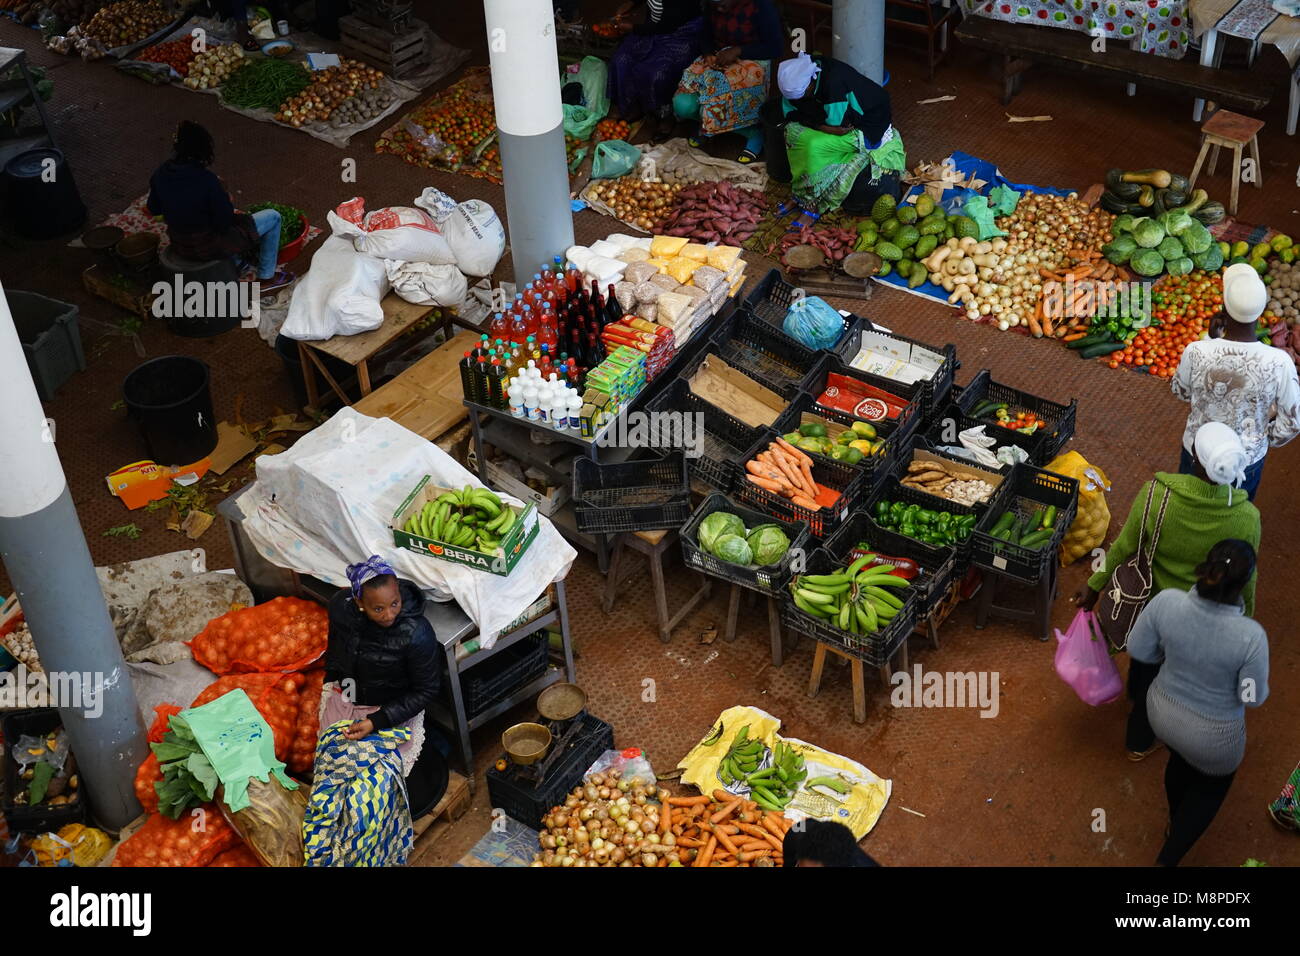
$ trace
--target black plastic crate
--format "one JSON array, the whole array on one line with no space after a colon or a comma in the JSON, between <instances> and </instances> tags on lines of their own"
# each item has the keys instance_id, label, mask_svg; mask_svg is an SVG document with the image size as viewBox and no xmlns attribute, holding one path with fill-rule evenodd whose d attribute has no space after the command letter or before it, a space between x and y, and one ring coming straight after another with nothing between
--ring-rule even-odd
<instances>
[{"instance_id":1,"label":"black plastic crate","mask_svg":"<svg viewBox=\"0 0 1300 956\"><path fill-rule=\"evenodd\" d=\"M462 683L466 712L471 716L481 713L519 688L545 673L548 665L549 638L544 630L524 638L485 661L465 671Z\"/></svg>"},{"instance_id":2,"label":"black plastic crate","mask_svg":"<svg viewBox=\"0 0 1300 956\"><path fill-rule=\"evenodd\" d=\"M975 516L977 528L981 512L974 508L936 498L930 495L902 485L896 476L890 475L864 507L874 522L877 503L883 501L891 502L898 501L934 511L944 511L961 516ZM962 574L970 564L971 547L974 537L974 529L964 541L960 541L954 546L957 558L957 571ZM991 510L996 510L1000 495L995 497ZM896 532L900 537L909 538L900 532ZM882 530L894 530L881 525Z\"/></svg>"},{"instance_id":3,"label":"black plastic crate","mask_svg":"<svg viewBox=\"0 0 1300 956\"><path fill-rule=\"evenodd\" d=\"M742 309L736 311L712 337L711 342L714 351L728 363L788 399L797 395L807 377L817 364L822 353L808 348L748 310Z\"/></svg>"},{"instance_id":4,"label":"black plastic crate","mask_svg":"<svg viewBox=\"0 0 1300 956\"><path fill-rule=\"evenodd\" d=\"M938 509L956 503L947 498L901 484L907 476L908 470L915 459L916 452L924 451L942 460L945 464L960 468L983 470L1001 478L1001 482L995 485L994 490L986 500L970 506L976 513L981 515L998 501L1007 476L984 468L969 461L936 450L928 445L924 438L918 438L907 453L896 461L894 465L893 475L898 479L900 486L917 493L934 503L929 507Z\"/></svg>"},{"instance_id":5,"label":"black plastic crate","mask_svg":"<svg viewBox=\"0 0 1300 956\"><path fill-rule=\"evenodd\" d=\"M845 365L849 366L860 351L860 339L862 331L872 331L910 345L920 347L943 356L940 366L930 378L916 383L923 390L922 415L925 420L930 420L947 405L956 370L960 367L955 347L950 344L938 346L922 342L894 332L887 332L873 328L865 318L853 326L835 351Z\"/></svg>"},{"instance_id":6,"label":"black plastic crate","mask_svg":"<svg viewBox=\"0 0 1300 956\"><path fill-rule=\"evenodd\" d=\"M855 510L842 526L823 544L823 549L842 565L849 564L858 557L857 546L863 542L874 552L895 557L907 558L915 562L920 570L912 584L918 599L917 619L928 617L948 596L953 586L960 582L956 548L933 546L880 527L866 510Z\"/></svg>"},{"instance_id":7,"label":"black plastic crate","mask_svg":"<svg viewBox=\"0 0 1300 956\"><path fill-rule=\"evenodd\" d=\"M1023 434L1017 431L1001 428L987 420L977 420L966 414L956 404L949 404L945 410L938 414L922 436L926 445L932 450L945 445L960 446L959 433L973 427L985 426L985 433L996 440L996 447L1010 445L1020 448L1027 453L1029 462L1040 466L1046 463L1042 458L1044 443L1041 436ZM1002 465L995 470L1005 475L1010 473L1013 465Z\"/></svg>"},{"instance_id":8,"label":"black plastic crate","mask_svg":"<svg viewBox=\"0 0 1300 956\"><path fill-rule=\"evenodd\" d=\"M904 606L886 626L872 635L857 635L841 629L830 621L807 614L796 605L788 587L781 603L782 622L789 629L840 649L845 653L878 667L887 664L915 627L918 610L918 595L912 588L896 592L904 601ZM830 574L840 569L843 565L820 547L809 556L806 572L814 574Z\"/></svg>"},{"instance_id":9,"label":"black plastic crate","mask_svg":"<svg viewBox=\"0 0 1300 956\"><path fill-rule=\"evenodd\" d=\"M567 793L581 782L586 771L606 751L614 748L614 737L612 726L585 712L574 719L584 722L580 733L562 756L558 756L550 766L545 780L539 785L521 775L509 764L504 772L490 767L486 773L488 793L492 807L501 809L513 819L533 829L541 829L541 821L554 806L562 805Z\"/></svg>"},{"instance_id":10,"label":"black plastic crate","mask_svg":"<svg viewBox=\"0 0 1300 956\"><path fill-rule=\"evenodd\" d=\"M774 267L744 299L743 306L758 315L762 320L779 329L783 329L785 316L796 297L796 287L784 279L780 270ZM851 315L844 319L844 326L840 336L833 348L837 348L843 343L843 339L856 322L867 328L872 328L870 321L855 315Z\"/></svg>"},{"instance_id":11,"label":"black plastic crate","mask_svg":"<svg viewBox=\"0 0 1300 956\"><path fill-rule=\"evenodd\" d=\"M575 458L573 476L574 510L578 531L588 534L606 534L632 531L677 529L691 514L689 480L684 452L677 451L661 457L615 464L601 464L583 456Z\"/></svg>"},{"instance_id":12,"label":"black plastic crate","mask_svg":"<svg viewBox=\"0 0 1300 956\"><path fill-rule=\"evenodd\" d=\"M700 415L703 429L701 453L694 457L687 457L686 464L690 477L698 480L723 493L729 493L734 488L742 455L757 439L762 429L749 426L693 393L685 380L676 379L646 409L650 412L673 412Z\"/></svg>"},{"instance_id":13,"label":"black plastic crate","mask_svg":"<svg viewBox=\"0 0 1300 956\"><path fill-rule=\"evenodd\" d=\"M867 483L867 474L856 466L819 456L812 457L811 472L815 483L839 492L839 497L832 507L820 507L815 511L800 506L774 492L761 488L749 480L745 464L767 448L780 433L768 428L743 457L735 494L738 500L784 521L806 521L812 537L820 539L832 533L864 496L863 490Z\"/></svg>"},{"instance_id":14,"label":"black plastic crate","mask_svg":"<svg viewBox=\"0 0 1300 956\"><path fill-rule=\"evenodd\" d=\"M977 524L972 539L972 560L977 566L1009 576L1027 584L1037 583L1056 558L1061 541L1072 523L1077 510L1078 481L1074 479L1025 464L1019 464L1005 482L996 506L988 510ZM1031 517L1037 510L1054 505L1058 510L1053 537L1040 549L1027 549L992 537L989 531L1003 513L1010 510L1020 517Z\"/></svg>"},{"instance_id":15,"label":"black plastic crate","mask_svg":"<svg viewBox=\"0 0 1300 956\"><path fill-rule=\"evenodd\" d=\"M1045 464L1058 454L1061 449L1074 435L1077 415L1077 399L1072 399L1065 405L992 381L989 369L979 371L970 383L957 391L954 400L963 413L970 414L980 401L987 400L1007 404L1012 412L1022 410L1031 412L1048 423L1049 428L1038 430L1033 437L1039 437L1042 444L1034 459L1036 463ZM993 422L992 427L1000 427L991 419L976 419L982 422Z\"/></svg>"},{"instance_id":16,"label":"black plastic crate","mask_svg":"<svg viewBox=\"0 0 1300 956\"><path fill-rule=\"evenodd\" d=\"M804 391L816 402L825 391L830 373L835 373L881 390L906 402L906 406L896 419L886 419L871 423L878 427L887 426L895 432L895 448L900 449L909 444L921 426L925 402L924 387L921 383L905 384L850 368L836 354L825 355L807 378ZM846 413L840 413L840 422L851 422L858 419Z\"/></svg>"},{"instance_id":17,"label":"black plastic crate","mask_svg":"<svg viewBox=\"0 0 1300 956\"><path fill-rule=\"evenodd\" d=\"M809 531L807 523L801 520L782 520L765 513L737 504L725 495L714 493L708 496L680 532L684 563L699 572L766 594L778 594L790 578L795 549L805 550L809 542ZM745 567L721 560L705 551L699 544L698 529L704 518L716 511L728 511L739 516L748 529L760 524L775 523L781 525L790 541L790 550L780 564L772 566Z\"/></svg>"},{"instance_id":18,"label":"black plastic crate","mask_svg":"<svg viewBox=\"0 0 1300 956\"><path fill-rule=\"evenodd\" d=\"M900 434L898 427L892 422L873 423L877 431L877 436L886 442L882 455L865 457L853 466L861 471L866 476L860 494L867 497L888 474L892 473L896 457L900 451L910 448L910 437ZM815 404L815 396L805 393L795 399L773 425L773 430L782 435L797 431L801 424L804 413L843 425L851 425L855 418ZM807 451L808 456L820 461L835 461L815 452ZM740 466L743 471L743 460Z\"/></svg>"},{"instance_id":19,"label":"black plastic crate","mask_svg":"<svg viewBox=\"0 0 1300 956\"><path fill-rule=\"evenodd\" d=\"M84 786L75 790L76 798L68 804L54 807L47 802L34 806L14 806L13 801L23 787L19 777L19 768L12 756L12 749L24 735L44 735L56 730L63 725L58 710L42 708L8 712L0 723L0 736L3 740L3 765L4 797L0 812L5 818L12 832L53 832L70 823L83 822L86 816ZM71 797L72 793L66 790L63 794ZM76 755L70 752L69 759Z\"/></svg>"}]
</instances>

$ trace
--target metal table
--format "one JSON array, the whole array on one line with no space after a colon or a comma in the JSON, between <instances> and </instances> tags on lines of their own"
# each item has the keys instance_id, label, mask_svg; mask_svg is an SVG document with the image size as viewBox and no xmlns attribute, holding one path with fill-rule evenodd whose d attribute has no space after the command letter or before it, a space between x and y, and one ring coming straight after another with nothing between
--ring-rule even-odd
<instances>
[{"instance_id":1,"label":"metal table","mask_svg":"<svg viewBox=\"0 0 1300 956\"><path fill-rule=\"evenodd\" d=\"M426 604L425 614L444 653L447 693L428 708L425 716L448 729L458 741L463 772L474 787L473 756L470 733L558 681L577 682L564 581L555 582L556 607L500 637L491 649L480 649L458 659L456 647L479 634L476 626L455 601L439 602L430 599ZM558 622L562 640L563 666L549 666L546 672L487 709L472 716L467 713L462 683L464 673L540 630ZM327 602L339 588L316 578L274 565L259 553L242 530L243 512L237 500L249 490L250 484L219 503L218 512L225 519L232 546L236 573L249 587L258 603L276 596L313 597Z\"/></svg>"}]
</instances>

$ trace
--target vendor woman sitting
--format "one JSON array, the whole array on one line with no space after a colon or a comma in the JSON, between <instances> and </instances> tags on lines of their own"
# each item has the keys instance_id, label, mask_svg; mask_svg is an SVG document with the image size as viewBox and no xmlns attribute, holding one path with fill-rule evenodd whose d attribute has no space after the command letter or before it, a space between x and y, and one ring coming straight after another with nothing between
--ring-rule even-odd
<instances>
[{"instance_id":1,"label":"vendor woman sitting","mask_svg":"<svg viewBox=\"0 0 1300 956\"><path fill-rule=\"evenodd\" d=\"M169 241L176 253L187 259L206 261L224 258L253 258L257 266L256 275L263 295L292 283L293 275L276 269L281 227L281 213L270 209L251 214L237 211L221 181L209 168L214 160L214 144L211 134L197 122L181 121L175 135L172 156L152 174L147 207L151 214L162 217L167 227Z\"/></svg>"},{"instance_id":2,"label":"vendor woman sitting","mask_svg":"<svg viewBox=\"0 0 1300 956\"><path fill-rule=\"evenodd\" d=\"M885 193L898 197L901 175L906 167L904 146L893 126L890 98L883 88L838 59L801 53L778 66L778 85L783 98L765 107L765 121L770 128L784 128L785 157L772 150L768 163L768 174L777 181L790 182L795 198L810 219L842 207L847 214L868 214L876 198Z\"/></svg>"},{"instance_id":3,"label":"vendor woman sitting","mask_svg":"<svg viewBox=\"0 0 1300 956\"><path fill-rule=\"evenodd\" d=\"M392 568L377 554L346 568L350 588L341 589L329 602L329 632L320 726L324 728L343 719L352 722L344 736L355 740L391 727L404 726L412 731L411 739L399 748L408 777L425 743L424 711L437 695L442 681L439 647L432 628L424 616L425 596L414 583L397 578ZM435 746L441 743L434 731Z\"/></svg>"}]
</instances>

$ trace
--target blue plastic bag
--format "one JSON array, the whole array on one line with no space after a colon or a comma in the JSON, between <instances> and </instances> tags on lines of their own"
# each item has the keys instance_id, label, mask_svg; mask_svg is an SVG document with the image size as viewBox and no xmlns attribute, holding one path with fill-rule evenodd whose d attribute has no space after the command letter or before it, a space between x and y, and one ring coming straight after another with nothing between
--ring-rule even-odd
<instances>
[{"instance_id":1,"label":"blue plastic bag","mask_svg":"<svg viewBox=\"0 0 1300 956\"><path fill-rule=\"evenodd\" d=\"M844 329L845 321L836 309L818 296L797 299L789 308L783 322L783 331L804 346L815 350L832 348L838 341Z\"/></svg>"}]
</instances>

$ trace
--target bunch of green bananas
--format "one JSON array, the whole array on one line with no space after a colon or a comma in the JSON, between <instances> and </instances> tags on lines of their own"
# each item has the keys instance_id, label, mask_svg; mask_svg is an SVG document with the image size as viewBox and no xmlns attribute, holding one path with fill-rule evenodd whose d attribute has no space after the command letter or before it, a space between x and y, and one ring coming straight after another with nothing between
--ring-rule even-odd
<instances>
[{"instance_id":1,"label":"bunch of green bananas","mask_svg":"<svg viewBox=\"0 0 1300 956\"><path fill-rule=\"evenodd\" d=\"M489 490L466 485L463 490L445 492L427 503L407 520L403 529L412 534L458 547L474 546L481 552L494 553L518 520L517 512Z\"/></svg>"},{"instance_id":2,"label":"bunch of green bananas","mask_svg":"<svg viewBox=\"0 0 1300 956\"><path fill-rule=\"evenodd\" d=\"M781 812L792 799L807 775L803 754L779 740L773 754L773 764L767 768L747 775L744 781L751 789L751 798L763 809Z\"/></svg>"},{"instance_id":3,"label":"bunch of green bananas","mask_svg":"<svg viewBox=\"0 0 1300 956\"><path fill-rule=\"evenodd\" d=\"M854 635L871 635L884 628L902 609L905 601L888 589L909 587L910 583L907 579L890 573L895 565L877 565L863 571L864 566L876 556L869 553L854 561L847 569L831 574L805 574L792 579L790 587L795 605L802 611Z\"/></svg>"},{"instance_id":4,"label":"bunch of green bananas","mask_svg":"<svg viewBox=\"0 0 1300 956\"><path fill-rule=\"evenodd\" d=\"M756 772L764 754L765 746L760 739L750 739L748 735L749 725L745 725L739 731L719 764L718 775L725 785L744 783L747 775Z\"/></svg>"}]
</instances>

